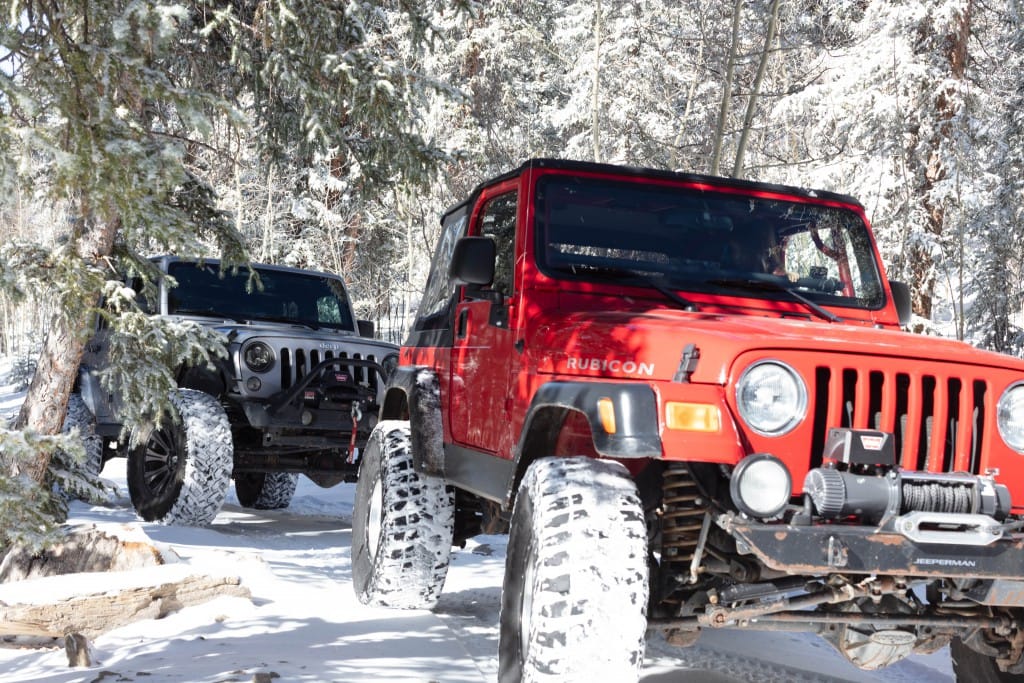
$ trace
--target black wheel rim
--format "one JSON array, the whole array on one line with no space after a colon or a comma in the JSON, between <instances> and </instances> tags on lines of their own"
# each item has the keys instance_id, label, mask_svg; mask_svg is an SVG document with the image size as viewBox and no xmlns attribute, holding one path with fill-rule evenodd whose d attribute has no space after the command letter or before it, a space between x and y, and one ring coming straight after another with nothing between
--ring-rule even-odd
<instances>
[{"instance_id":1,"label":"black wheel rim","mask_svg":"<svg viewBox=\"0 0 1024 683\"><path fill-rule=\"evenodd\" d=\"M161 428L153 431L146 443L143 458L143 480L148 491L155 497L160 497L171 490L178 482L179 478L178 473L183 463L182 446L182 440L177 430L170 428Z\"/></svg>"}]
</instances>

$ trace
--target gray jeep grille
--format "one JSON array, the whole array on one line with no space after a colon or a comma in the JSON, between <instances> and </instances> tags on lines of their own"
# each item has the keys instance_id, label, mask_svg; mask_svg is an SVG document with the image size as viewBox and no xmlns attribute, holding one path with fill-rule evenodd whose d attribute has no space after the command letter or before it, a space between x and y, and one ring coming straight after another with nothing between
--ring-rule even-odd
<instances>
[{"instance_id":1,"label":"gray jeep grille","mask_svg":"<svg viewBox=\"0 0 1024 683\"><path fill-rule=\"evenodd\" d=\"M370 367L347 365L343 361L350 359L380 362L374 354L347 353L343 351L339 352L328 350L301 348L280 348L280 360L281 388L286 390L291 387L307 374L318 364L326 360L337 359L340 366L354 378L355 383L368 386L377 392L379 380L378 374Z\"/></svg>"}]
</instances>

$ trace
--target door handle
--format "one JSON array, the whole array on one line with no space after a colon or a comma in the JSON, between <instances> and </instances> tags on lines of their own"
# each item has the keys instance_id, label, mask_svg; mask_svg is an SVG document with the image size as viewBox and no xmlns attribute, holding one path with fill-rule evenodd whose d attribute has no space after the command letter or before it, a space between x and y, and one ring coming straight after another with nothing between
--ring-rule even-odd
<instances>
[{"instance_id":1,"label":"door handle","mask_svg":"<svg viewBox=\"0 0 1024 683\"><path fill-rule=\"evenodd\" d=\"M459 313L456 333L458 338L462 339L466 337L468 325L468 318L469 310L464 308Z\"/></svg>"}]
</instances>

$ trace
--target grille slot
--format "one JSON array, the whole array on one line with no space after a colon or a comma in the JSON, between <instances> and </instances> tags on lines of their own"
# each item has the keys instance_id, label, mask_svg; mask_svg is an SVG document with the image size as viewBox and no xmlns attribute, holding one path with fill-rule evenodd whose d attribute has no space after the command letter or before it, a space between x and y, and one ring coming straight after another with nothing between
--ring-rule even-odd
<instances>
[{"instance_id":1,"label":"grille slot","mask_svg":"<svg viewBox=\"0 0 1024 683\"><path fill-rule=\"evenodd\" d=\"M812 467L820 466L827 432L830 427L873 429L893 433L900 466L906 470L936 472L968 472L979 475L986 406L989 389L986 380L934 373L922 374L885 370L824 366L817 366L814 375L814 427L812 445Z\"/></svg>"}]
</instances>

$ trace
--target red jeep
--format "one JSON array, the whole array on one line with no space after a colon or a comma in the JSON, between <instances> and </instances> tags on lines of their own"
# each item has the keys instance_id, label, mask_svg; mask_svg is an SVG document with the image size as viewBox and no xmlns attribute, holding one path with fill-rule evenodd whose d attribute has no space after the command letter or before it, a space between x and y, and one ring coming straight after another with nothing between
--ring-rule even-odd
<instances>
[{"instance_id":1,"label":"red jeep","mask_svg":"<svg viewBox=\"0 0 1024 683\"><path fill-rule=\"evenodd\" d=\"M501 611L499 664L502 680L637 680L647 629L663 631L671 642L687 645L706 627L817 631L857 666L871 670L951 643L958 680L1017 681L1024 673L1024 362L955 342L906 334L910 295L905 285L887 280L862 206L848 196L736 180L565 161L535 160L484 184L442 217L443 229L416 319L361 463L353 524L353 580L363 602L403 607L433 607L444 584L451 546L482 532L510 531Z\"/></svg>"}]
</instances>

